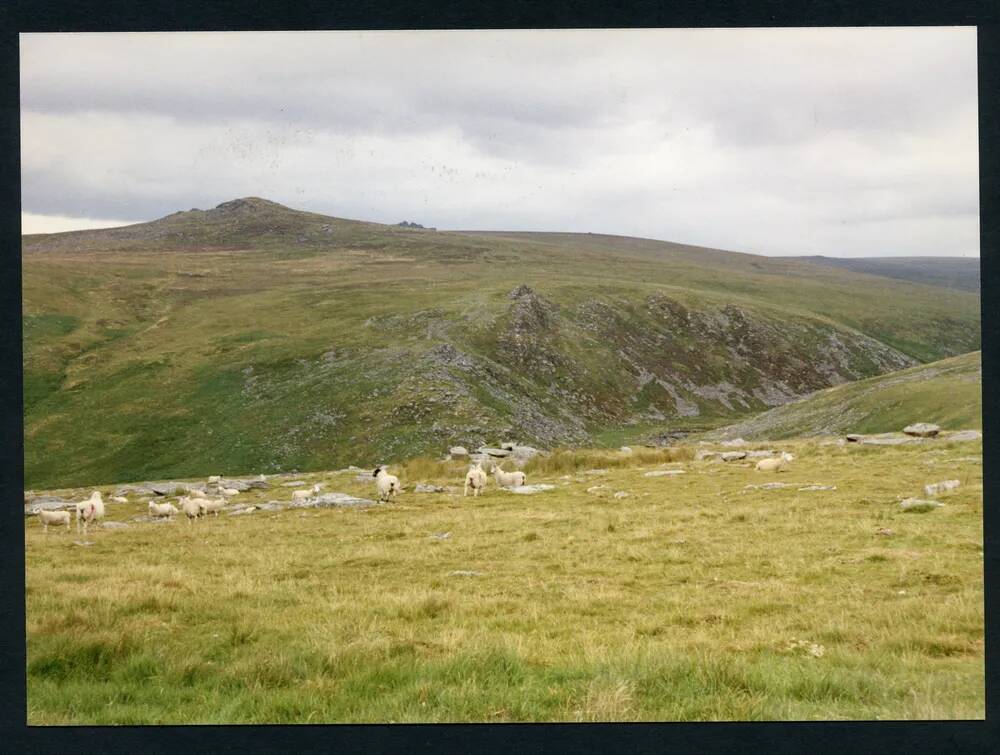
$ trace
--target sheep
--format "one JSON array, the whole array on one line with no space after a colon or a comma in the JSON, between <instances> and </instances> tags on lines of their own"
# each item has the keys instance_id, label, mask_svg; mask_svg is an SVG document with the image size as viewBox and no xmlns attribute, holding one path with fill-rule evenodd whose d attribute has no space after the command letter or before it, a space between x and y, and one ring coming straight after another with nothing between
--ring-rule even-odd
<instances>
[{"instance_id":1,"label":"sheep","mask_svg":"<svg viewBox=\"0 0 1000 755\"><path fill-rule=\"evenodd\" d=\"M104 514L104 505L102 497L99 491L93 491L89 499L75 504L77 532L80 533L82 521L84 534L86 533L91 522L103 518Z\"/></svg>"},{"instance_id":2,"label":"sheep","mask_svg":"<svg viewBox=\"0 0 1000 755\"><path fill-rule=\"evenodd\" d=\"M292 491L292 502L299 502L307 500L318 494L321 488L321 485L317 483L308 489Z\"/></svg>"},{"instance_id":3,"label":"sheep","mask_svg":"<svg viewBox=\"0 0 1000 755\"><path fill-rule=\"evenodd\" d=\"M225 504L225 499L207 499L203 506L203 514L206 515L213 512L217 519L220 509L221 511Z\"/></svg>"},{"instance_id":4,"label":"sheep","mask_svg":"<svg viewBox=\"0 0 1000 755\"><path fill-rule=\"evenodd\" d=\"M499 464L494 467L493 473L499 487L516 487L523 486L526 481L526 477L525 473L519 471L508 473L502 470Z\"/></svg>"},{"instance_id":5,"label":"sheep","mask_svg":"<svg viewBox=\"0 0 1000 755\"><path fill-rule=\"evenodd\" d=\"M190 497L197 498L207 498L207 494L203 491L196 488L192 488L187 491Z\"/></svg>"},{"instance_id":6,"label":"sheep","mask_svg":"<svg viewBox=\"0 0 1000 755\"><path fill-rule=\"evenodd\" d=\"M389 474L381 467L377 467L373 472L376 483L378 502L388 501L401 490L401 486L397 477Z\"/></svg>"},{"instance_id":7,"label":"sheep","mask_svg":"<svg viewBox=\"0 0 1000 755\"><path fill-rule=\"evenodd\" d=\"M204 499L194 499L186 496L180 498L181 509L187 517L189 525L193 523L193 520L205 514L206 502Z\"/></svg>"},{"instance_id":8,"label":"sheep","mask_svg":"<svg viewBox=\"0 0 1000 755\"><path fill-rule=\"evenodd\" d=\"M43 531L47 532L49 524L59 525L60 524L65 525L67 533L71 525L71 515L69 511L54 511L38 510L37 515L43 526Z\"/></svg>"},{"instance_id":9,"label":"sheep","mask_svg":"<svg viewBox=\"0 0 1000 755\"><path fill-rule=\"evenodd\" d=\"M481 490L484 490L488 479L486 474L479 464L471 465L466 476L463 496L467 495L470 487L473 491L474 498L478 496Z\"/></svg>"},{"instance_id":10,"label":"sheep","mask_svg":"<svg viewBox=\"0 0 1000 755\"><path fill-rule=\"evenodd\" d=\"M178 513L178 509L172 503L165 503L161 504L150 501L148 503L148 512L150 517L157 518L164 517L171 518Z\"/></svg>"},{"instance_id":11,"label":"sheep","mask_svg":"<svg viewBox=\"0 0 1000 755\"><path fill-rule=\"evenodd\" d=\"M755 471L773 471L778 472L783 471L786 464L794 460L794 456L784 451L779 458L766 458L758 461L755 467Z\"/></svg>"},{"instance_id":12,"label":"sheep","mask_svg":"<svg viewBox=\"0 0 1000 755\"><path fill-rule=\"evenodd\" d=\"M221 476L217 475L207 477L207 482L210 484L216 484L220 483Z\"/></svg>"}]
</instances>

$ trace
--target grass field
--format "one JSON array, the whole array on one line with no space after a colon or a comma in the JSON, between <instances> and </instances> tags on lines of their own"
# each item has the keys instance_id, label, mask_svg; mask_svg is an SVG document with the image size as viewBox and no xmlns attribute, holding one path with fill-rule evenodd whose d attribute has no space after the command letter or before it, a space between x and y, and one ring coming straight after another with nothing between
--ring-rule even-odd
<instances>
[{"instance_id":1,"label":"grass field","mask_svg":"<svg viewBox=\"0 0 1000 755\"><path fill-rule=\"evenodd\" d=\"M797 454L790 471L766 476L741 463L694 462L692 446L636 453L565 451L531 463L528 482L551 482L557 489L523 497L491 487L478 499L460 497L463 464L416 460L395 469L408 489L395 503L363 509L288 510L161 524L130 522L127 530L92 529L88 546L76 545L77 535L43 533L34 518L26 521L27 680L29 724L284 723L419 721L531 721L982 718L984 711L982 472L980 443L932 443L894 447L837 446L799 439L770 446ZM901 512L898 498L921 494L922 484L951 478L962 481L941 508L923 514ZM324 473L295 478L370 497L374 487L349 473ZM239 495L238 501L288 500L292 491L273 482L270 490ZM411 487L420 480L453 485L459 494L415 494ZM108 503L108 519L128 522L142 506ZM684 469L682 476L644 477L644 471ZM837 485L836 491L798 491L810 483ZM784 489L745 489L772 480L790 484Z\"/></svg>"}]
</instances>

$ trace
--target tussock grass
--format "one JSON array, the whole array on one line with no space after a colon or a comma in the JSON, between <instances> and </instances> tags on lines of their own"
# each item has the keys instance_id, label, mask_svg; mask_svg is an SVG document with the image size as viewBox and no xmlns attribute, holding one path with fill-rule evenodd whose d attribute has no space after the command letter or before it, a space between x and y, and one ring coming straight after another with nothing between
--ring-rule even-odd
<instances>
[{"instance_id":1,"label":"tussock grass","mask_svg":"<svg viewBox=\"0 0 1000 755\"><path fill-rule=\"evenodd\" d=\"M432 484L458 486L466 465L425 459L394 469L408 489L396 503L364 509L289 510L174 524L131 523L125 530L92 529L89 547L74 546L75 534L43 534L34 519L26 520L28 717L31 724L292 723L345 722L740 720L982 718L984 711L982 529L982 470L978 443L860 448L785 441L772 444L797 456L787 473L764 475L748 465L690 461L691 446L632 453L564 450L528 469L532 481L557 485L534 496L514 495L490 485L480 498L411 492L418 471ZM897 499L917 493L926 482L960 478L962 487L942 497L944 508L904 516ZM327 480L329 489L371 497L375 484L344 474L302 475L303 480ZM760 490L744 486L769 481L837 484L836 491ZM238 496L237 501L288 500L291 489L275 487ZM646 468L668 462L687 472L677 477L644 478ZM127 522L142 506L109 503L107 518Z\"/></svg>"}]
</instances>

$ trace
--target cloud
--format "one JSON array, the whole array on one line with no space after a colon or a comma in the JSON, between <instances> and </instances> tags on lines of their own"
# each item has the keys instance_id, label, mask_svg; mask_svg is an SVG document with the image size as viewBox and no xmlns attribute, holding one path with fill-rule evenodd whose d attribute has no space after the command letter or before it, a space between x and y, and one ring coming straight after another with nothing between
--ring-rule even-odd
<instances>
[{"instance_id":1,"label":"cloud","mask_svg":"<svg viewBox=\"0 0 1000 755\"><path fill-rule=\"evenodd\" d=\"M766 253L883 254L978 254L978 175L975 30L970 28L832 29L122 34L22 35L22 204L27 212L141 220L250 194L329 214L388 222L406 218L442 228L601 231Z\"/></svg>"}]
</instances>

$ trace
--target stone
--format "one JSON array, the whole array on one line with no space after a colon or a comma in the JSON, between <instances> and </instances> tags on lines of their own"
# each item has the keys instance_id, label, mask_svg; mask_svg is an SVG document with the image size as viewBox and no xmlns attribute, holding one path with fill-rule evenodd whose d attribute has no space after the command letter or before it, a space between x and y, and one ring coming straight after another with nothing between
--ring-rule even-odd
<instances>
[{"instance_id":1,"label":"stone","mask_svg":"<svg viewBox=\"0 0 1000 755\"><path fill-rule=\"evenodd\" d=\"M798 488L799 491L827 491L836 490L838 487L831 485L825 485L816 484Z\"/></svg>"},{"instance_id":2,"label":"stone","mask_svg":"<svg viewBox=\"0 0 1000 755\"><path fill-rule=\"evenodd\" d=\"M746 458L748 452L744 451L732 451L730 452L725 452L721 454L721 457L724 462L728 462L736 460L740 460Z\"/></svg>"},{"instance_id":3,"label":"stone","mask_svg":"<svg viewBox=\"0 0 1000 755\"><path fill-rule=\"evenodd\" d=\"M511 450L511 454L510 458L520 465L528 461L532 458L542 453L540 450L530 446L516 445Z\"/></svg>"},{"instance_id":4,"label":"stone","mask_svg":"<svg viewBox=\"0 0 1000 755\"><path fill-rule=\"evenodd\" d=\"M743 490L759 490L757 489L765 490L780 489L790 487L791 483L775 482L767 482L769 483L757 484L749 484L744 486Z\"/></svg>"},{"instance_id":5,"label":"stone","mask_svg":"<svg viewBox=\"0 0 1000 755\"><path fill-rule=\"evenodd\" d=\"M616 499L623 499L629 497L629 493L625 491L619 491L615 493L613 497Z\"/></svg>"},{"instance_id":6,"label":"stone","mask_svg":"<svg viewBox=\"0 0 1000 755\"><path fill-rule=\"evenodd\" d=\"M601 468L602 469L597 469L585 470L582 474L591 475L600 475L607 474L609 470Z\"/></svg>"},{"instance_id":7,"label":"stone","mask_svg":"<svg viewBox=\"0 0 1000 755\"><path fill-rule=\"evenodd\" d=\"M734 438L736 439L726 440L721 442L721 445L728 447L738 447L742 446L746 444L745 440L741 438Z\"/></svg>"},{"instance_id":8,"label":"stone","mask_svg":"<svg viewBox=\"0 0 1000 755\"><path fill-rule=\"evenodd\" d=\"M229 511L227 515L238 515L251 514L256 512L256 506L247 506L235 510Z\"/></svg>"},{"instance_id":9,"label":"stone","mask_svg":"<svg viewBox=\"0 0 1000 755\"><path fill-rule=\"evenodd\" d=\"M643 477L654 477L673 476L685 474L685 470L657 470L644 473Z\"/></svg>"},{"instance_id":10,"label":"stone","mask_svg":"<svg viewBox=\"0 0 1000 755\"><path fill-rule=\"evenodd\" d=\"M864 442L865 436L861 434L847 434L845 437L846 441L851 442Z\"/></svg>"},{"instance_id":11,"label":"stone","mask_svg":"<svg viewBox=\"0 0 1000 755\"><path fill-rule=\"evenodd\" d=\"M506 458L511 454L511 450L496 448L488 448L484 447L476 450L476 453L496 458Z\"/></svg>"},{"instance_id":12,"label":"stone","mask_svg":"<svg viewBox=\"0 0 1000 755\"><path fill-rule=\"evenodd\" d=\"M626 454L630 454L632 453L632 449L628 446L623 446L619 449L622 453Z\"/></svg>"},{"instance_id":13,"label":"stone","mask_svg":"<svg viewBox=\"0 0 1000 755\"><path fill-rule=\"evenodd\" d=\"M887 528L878 528L875 534L882 536L888 537L894 535L894 530Z\"/></svg>"},{"instance_id":14,"label":"stone","mask_svg":"<svg viewBox=\"0 0 1000 755\"><path fill-rule=\"evenodd\" d=\"M946 435L944 439L950 441L964 442L973 441L977 441L982 439L982 433L976 430L964 430Z\"/></svg>"},{"instance_id":15,"label":"stone","mask_svg":"<svg viewBox=\"0 0 1000 755\"><path fill-rule=\"evenodd\" d=\"M445 487L421 483L417 483L414 489L414 492L419 493L442 493L446 491Z\"/></svg>"},{"instance_id":16,"label":"stone","mask_svg":"<svg viewBox=\"0 0 1000 755\"><path fill-rule=\"evenodd\" d=\"M451 535L450 531L448 532L440 533L436 533L429 536L430 539L439 540L443 540L450 539Z\"/></svg>"},{"instance_id":17,"label":"stone","mask_svg":"<svg viewBox=\"0 0 1000 755\"><path fill-rule=\"evenodd\" d=\"M909 444L922 442L923 438L900 436L883 435L881 436L866 437L862 442L863 445L870 445L891 446Z\"/></svg>"},{"instance_id":18,"label":"stone","mask_svg":"<svg viewBox=\"0 0 1000 755\"><path fill-rule=\"evenodd\" d=\"M281 484L282 487L294 487L303 486L307 484L305 481L298 480L294 481L286 482Z\"/></svg>"},{"instance_id":19,"label":"stone","mask_svg":"<svg viewBox=\"0 0 1000 755\"><path fill-rule=\"evenodd\" d=\"M694 457L694 461L701 461L706 459L710 459L719 456L718 452L704 449L699 449L696 453Z\"/></svg>"},{"instance_id":20,"label":"stone","mask_svg":"<svg viewBox=\"0 0 1000 755\"><path fill-rule=\"evenodd\" d=\"M122 522L112 521L105 521L100 525L104 528L109 529L121 529L128 528L128 524Z\"/></svg>"},{"instance_id":21,"label":"stone","mask_svg":"<svg viewBox=\"0 0 1000 755\"><path fill-rule=\"evenodd\" d=\"M479 576L483 574L477 571L465 570L455 570L448 573L448 576Z\"/></svg>"},{"instance_id":22,"label":"stone","mask_svg":"<svg viewBox=\"0 0 1000 755\"><path fill-rule=\"evenodd\" d=\"M765 458L774 457L776 454L776 452L772 450L760 450L756 451L747 451L747 458L751 459L758 458Z\"/></svg>"},{"instance_id":23,"label":"stone","mask_svg":"<svg viewBox=\"0 0 1000 755\"><path fill-rule=\"evenodd\" d=\"M931 484L924 485L924 493L928 496L936 496L944 492L956 489L960 486L960 481L953 479Z\"/></svg>"},{"instance_id":24,"label":"stone","mask_svg":"<svg viewBox=\"0 0 1000 755\"><path fill-rule=\"evenodd\" d=\"M510 492L517 494L532 494L556 488L556 486L551 484L534 484L530 485L524 485L506 489Z\"/></svg>"},{"instance_id":25,"label":"stone","mask_svg":"<svg viewBox=\"0 0 1000 755\"><path fill-rule=\"evenodd\" d=\"M44 495L35 497L30 503L24 505L24 516L36 516L37 510L54 511L73 508L76 503L54 496L49 496Z\"/></svg>"},{"instance_id":26,"label":"stone","mask_svg":"<svg viewBox=\"0 0 1000 755\"><path fill-rule=\"evenodd\" d=\"M255 507L257 510L272 511L280 511L284 509L285 505L279 502L275 501L271 501L264 503L256 504Z\"/></svg>"},{"instance_id":27,"label":"stone","mask_svg":"<svg viewBox=\"0 0 1000 755\"><path fill-rule=\"evenodd\" d=\"M307 508L340 507L371 506L375 505L375 501L356 497L348 494L337 492L331 492L300 502L295 502L290 504L289 508Z\"/></svg>"},{"instance_id":28,"label":"stone","mask_svg":"<svg viewBox=\"0 0 1000 755\"><path fill-rule=\"evenodd\" d=\"M252 489L266 489L270 486L266 480L257 478L249 480L241 479L222 479L218 482L219 487L230 488L235 489L241 492Z\"/></svg>"},{"instance_id":29,"label":"stone","mask_svg":"<svg viewBox=\"0 0 1000 755\"><path fill-rule=\"evenodd\" d=\"M607 489L607 485L595 485L597 486L592 486L586 489L586 492L592 494L600 494Z\"/></svg>"},{"instance_id":30,"label":"stone","mask_svg":"<svg viewBox=\"0 0 1000 755\"><path fill-rule=\"evenodd\" d=\"M941 428L937 425L929 423L917 423L903 428L903 433L911 436L920 437L932 437L938 435Z\"/></svg>"},{"instance_id":31,"label":"stone","mask_svg":"<svg viewBox=\"0 0 1000 755\"><path fill-rule=\"evenodd\" d=\"M905 511L919 513L930 511L936 508L940 508L944 505L935 501L924 500L913 498L907 498L900 503L901 508Z\"/></svg>"},{"instance_id":32,"label":"stone","mask_svg":"<svg viewBox=\"0 0 1000 755\"><path fill-rule=\"evenodd\" d=\"M468 451L465 447L459 446L454 446L449 449L449 454L453 457L461 457L468 456Z\"/></svg>"}]
</instances>

